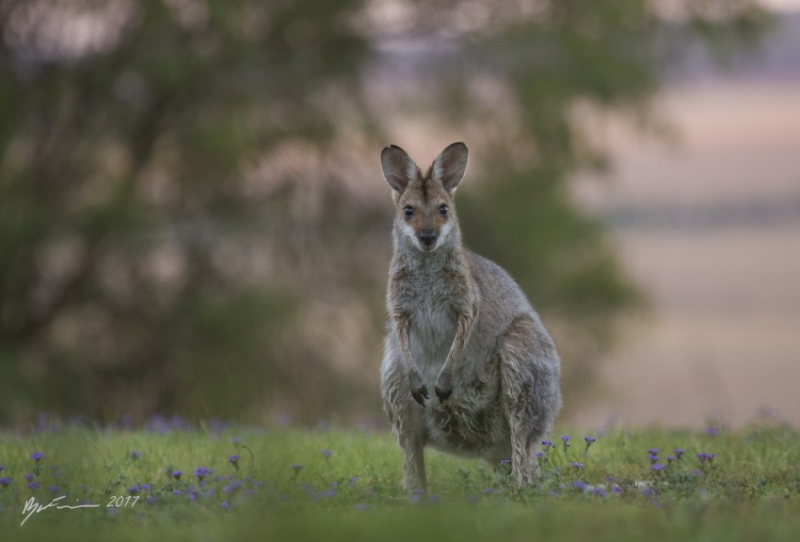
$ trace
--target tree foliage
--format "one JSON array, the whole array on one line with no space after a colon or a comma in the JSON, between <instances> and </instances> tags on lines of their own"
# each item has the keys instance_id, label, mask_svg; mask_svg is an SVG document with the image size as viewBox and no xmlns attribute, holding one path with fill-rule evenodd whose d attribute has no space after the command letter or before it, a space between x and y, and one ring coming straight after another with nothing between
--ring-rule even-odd
<instances>
[{"instance_id":1,"label":"tree foliage","mask_svg":"<svg viewBox=\"0 0 800 542\"><path fill-rule=\"evenodd\" d=\"M749 2L722 0L678 3L683 19L668 19L645 0L477 2L468 0L300 0L296 1L218 0L0 0L0 395L0 420L17 420L41 409L109 418L126 412L140 417L156 411L255 418L271 409L287 409L311 420L332 408L359 410L374 408L385 268L388 262L390 209L375 158L399 124L416 118L437 135L467 140L477 160L473 186L459 195L465 237L473 248L507 266L542 311L564 320L572 334L605 337L614 316L637 298L604 240L602 225L584 216L569 200L565 182L576 170L605 164L603 150L591 147L574 112L578 104L639 114L658 87L660 74L681 40L707 35L717 43L757 32L763 17ZM569 384L577 382L584 366L578 354L565 360Z\"/></svg>"}]
</instances>

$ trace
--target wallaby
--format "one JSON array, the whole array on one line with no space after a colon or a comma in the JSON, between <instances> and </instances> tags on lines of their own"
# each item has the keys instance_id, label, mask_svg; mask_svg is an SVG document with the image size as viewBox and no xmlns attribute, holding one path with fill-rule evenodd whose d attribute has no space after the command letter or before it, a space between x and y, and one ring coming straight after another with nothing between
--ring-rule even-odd
<instances>
[{"instance_id":1,"label":"wallaby","mask_svg":"<svg viewBox=\"0 0 800 542\"><path fill-rule=\"evenodd\" d=\"M382 404L404 455L404 485L408 490L427 489L423 449L427 445L456 454L483 458L495 465L510 458L512 474L519 488L535 480L538 465L533 449L550 430L561 407L560 363L554 342L517 284L500 266L463 248L454 202L455 191L467 171L468 148L461 142L447 146L424 175L407 153L395 145L383 149L381 156L382 171L391 189L396 210L393 232L393 251L387 293L388 322L381 371Z\"/></svg>"}]
</instances>

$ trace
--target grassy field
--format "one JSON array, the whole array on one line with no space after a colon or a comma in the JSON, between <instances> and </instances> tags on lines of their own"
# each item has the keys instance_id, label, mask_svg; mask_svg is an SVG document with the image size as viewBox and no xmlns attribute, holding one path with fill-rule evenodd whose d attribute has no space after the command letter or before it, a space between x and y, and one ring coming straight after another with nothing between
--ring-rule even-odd
<instances>
[{"instance_id":1,"label":"grassy field","mask_svg":"<svg viewBox=\"0 0 800 542\"><path fill-rule=\"evenodd\" d=\"M235 428L217 432L202 428L156 431L61 428L22 434L18 432L0 432L0 540L234 540L256 535L265 540L559 540L708 540L731 541L800 540L800 433L788 428L763 424L736 431L614 431L601 435L560 431L552 437L553 447L542 447L541 485L515 493L508 474L479 461L465 460L427 451L429 493L408 495L401 487L401 455L390 434L340 429L306 430L289 428L262 430ZM55 505L97 504L96 508L69 509L52 507L34 511L22 526L32 496L41 507L64 495ZM597 438L587 451L585 436ZM571 437L566 448L561 435Z\"/></svg>"}]
</instances>

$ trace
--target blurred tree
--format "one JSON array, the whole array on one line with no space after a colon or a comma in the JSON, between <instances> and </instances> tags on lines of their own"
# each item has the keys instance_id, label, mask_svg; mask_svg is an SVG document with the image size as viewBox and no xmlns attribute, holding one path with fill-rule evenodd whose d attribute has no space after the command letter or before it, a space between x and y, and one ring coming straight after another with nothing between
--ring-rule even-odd
<instances>
[{"instance_id":1,"label":"blurred tree","mask_svg":"<svg viewBox=\"0 0 800 542\"><path fill-rule=\"evenodd\" d=\"M597 339L607 336L613 316L637 298L603 241L602 226L582 216L568 199L564 180L578 169L605 164L602 150L590 147L573 112L578 103L638 113L645 109L675 44L693 35L710 36L714 44L761 29L762 13L745 0L680 1L684 24L678 26L646 0L481 2L468 0L209 1L205 0L0 0L0 395L0 421L22 419L41 409L108 419L127 412L141 417L156 411L255 419L266 408L282 408L312 419L332 408L372 408L377 391L364 388L374 382L383 316L382 293L389 254L389 209L375 159L397 120L420 117L480 150L482 181L461 196L465 234L472 247L510 268L542 311L563 315L570 331ZM568 384L577 382L584 370L567 370ZM421 44L423 55L396 53Z\"/></svg>"}]
</instances>

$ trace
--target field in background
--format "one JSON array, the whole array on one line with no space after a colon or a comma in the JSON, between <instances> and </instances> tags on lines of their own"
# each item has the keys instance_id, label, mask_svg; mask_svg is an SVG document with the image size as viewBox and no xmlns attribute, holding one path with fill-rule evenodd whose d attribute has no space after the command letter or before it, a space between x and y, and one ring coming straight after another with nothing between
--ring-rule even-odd
<instances>
[{"instance_id":1,"label":"field in background","mask_svg":"<svg viewBox=\"0 0 800 542\"><path fill-rule=\"evenodd\" d=\"M800 424L800 398L795 388L800 379L800 154L800 81L797 77L797 40L800 17L786 17L778 34L747 67L723 76L702 68L676 79L659 98L660 115L678 135L674 145L666 146L656 139L648 141L615 125L601 133L614 151L615 168L608 179L579 179L576 195L582 204L611 223L613 238L625 268L653 301L646 319L638 318L625 327L619 346L601 361L600 391L571 421L590 426L612 417L624 424L699 425L710 418L738 426L768 410L795 425Z\"/></svg>"},{"instance_id":2,"label":"field in background","mask_svg":"<svg viewBox=\"0 0 800 542\"><path fill-rule=\"evenodd\" d=\"M508 473L496 472L484 462L459 459L428 451L429 494L407 494L401 487L401 453L389 434L338 430L212 430L156 428L162 431L104 431L65 428L28 435L0 433L0 538L6 540L91 540L213 540L255 535L268 540L579 540L586 537L592 540L795 540L800 531L800 434L783 426L764 424L730 432L713 427L703 431L612 431L606 434L558 433L551 448L542 447L542 484L515 494ZM97 509L44 509L21 526L23 507L32 496L42 506L62 494L66 503L101 504ZM587 451L584 436L598 438ZM567 449L560 437L571 436ZM30 456L37 452L44 456L37 461Z\"/></svg>"}]
</instances>

